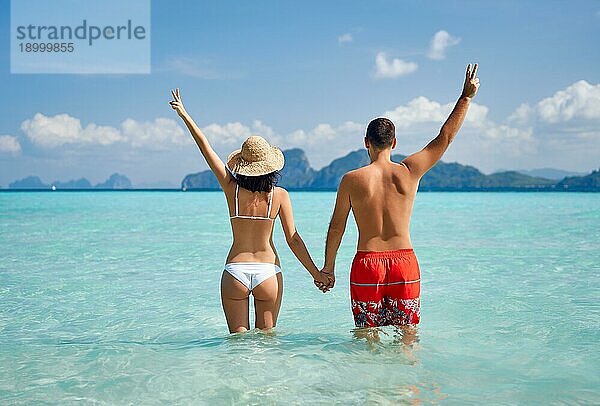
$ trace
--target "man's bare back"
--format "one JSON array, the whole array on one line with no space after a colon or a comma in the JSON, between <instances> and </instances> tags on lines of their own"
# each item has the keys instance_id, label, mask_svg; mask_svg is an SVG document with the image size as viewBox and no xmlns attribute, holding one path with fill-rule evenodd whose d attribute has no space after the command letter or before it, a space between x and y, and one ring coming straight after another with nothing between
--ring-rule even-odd
<instances>
[{"instance_id":1,"label":"man's bare back","mask_svg":"<svg viewBox=\"0 0 600 406\"><path fill-rule=\"evenodd\" d=\"M316 284L324 292L333 287L335 280L335 259L344 233L349 212L353 212L359 231L359 238L350 276L350 286L353 315L357 327L368 327L384 325L407 325L419 323L420 311L420 272L418 262L413 250L409 232L412 209L419 182L423 175L439 161L456 135L464 120L471 100L478 90L480 80L476 77L477 63L472 70L470 63L467 68L463 90L453 110L436 137L421 150L409 156L400 165L391 161L391 151L396 147L395 126L390 120L383 118L373 119L368 127L364 142L371 161L369 165L349 172L343 176L339 186L334 209L327 236L324 268L322 272L329 276L328 285Z\"/></svg>"},{"instance_id":2,"label":"man's bare back","mask_svg":"<svg viewBox=\"0 0 600 406\"><path fill-rule=\"evenodd\" d=\"M409 232L409 228L414 199L417 191L418 181L410 173L406 165L394 163L384 156L369 165L347 173L344 181L348 184L350 204L359 232L357 250L364 251L385 251L412 247Z\"/></svg>"}]
</instances>

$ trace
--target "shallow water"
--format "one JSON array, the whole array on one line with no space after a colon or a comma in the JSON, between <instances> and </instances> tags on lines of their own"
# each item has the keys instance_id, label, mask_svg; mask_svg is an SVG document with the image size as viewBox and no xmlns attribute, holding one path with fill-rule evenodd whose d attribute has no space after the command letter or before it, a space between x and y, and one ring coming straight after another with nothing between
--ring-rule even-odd
<instances>
[{"instance_id":1,"label":"shallow water","mask_svg":"<svg viewBox=\"0 0 600 406\"><path fill-rule=\"evenodd\" d=\"M348 290L348 271L356 243L356 231L351 219L338 257L336 289L325 295L318 291L286 246L278 223L275 238L284 270L285 294L278 326L273 335L258 332L229 336L220 305L219 278L231 239L223 195L215 192L19 192L0 195L0 404L94 402L99 404L214 403L270 404L307 403L372 404L429 403L600 403L600 255L600 194L558 193L421 193L416 200L411 235L422 273L422 320L413 344L403 344L401 335L388 328L380 332L381 342L372 344L354 337ZM298 228L318 263L322 263L323 245L334 193L299 192L291 194Z\"/></svg>"}]
</instances>

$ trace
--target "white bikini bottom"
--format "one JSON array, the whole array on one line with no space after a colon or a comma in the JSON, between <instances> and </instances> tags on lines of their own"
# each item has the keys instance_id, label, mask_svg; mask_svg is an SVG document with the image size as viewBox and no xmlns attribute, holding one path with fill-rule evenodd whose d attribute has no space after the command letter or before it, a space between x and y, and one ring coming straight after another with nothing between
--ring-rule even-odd
<instances>
[{"instance_id":1,"label":"white bikini bottom","mask_svg":"<svg viewBox=\"0 0 600 406\"><path fill-rule=\"evenodd\" d=\"M236 262L234 263L229 263L225 265L225 270L250 290L252 290L261 283L267 279L281 272L281 268L277 265L272 263L246 262Z\"/></svg>"}]
</instances>

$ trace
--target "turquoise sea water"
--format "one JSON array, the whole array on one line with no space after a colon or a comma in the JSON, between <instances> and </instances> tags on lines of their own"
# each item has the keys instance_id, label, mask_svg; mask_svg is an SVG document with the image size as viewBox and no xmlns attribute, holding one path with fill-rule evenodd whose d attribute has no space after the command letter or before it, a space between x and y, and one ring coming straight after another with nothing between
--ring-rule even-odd
<instances>
[{"instance_id":1,"label":"turquoise sea water","mask_svg":"<svg viewBox=\"0 0 600 406\"><path fill-rule=\"evenodd\" d=\"M297 404L301 403L378 404L482 404L599 404L600 396L600 194L558 193L421 193L416 200L412 225L412 240L422 271L422 320L415 343L405 346L393 330L384 329L377 344L354 338L348 291L348 270L355 249L356 230L351 219L338 257L336 289L323 296L287 249L277 222L275 242L283 262L285 287L282 311L274 336L253 332L235 336L228 335L219 300L219 279L231 240L223 195L216 192L181 193L165 192L21 192L0 194L0 404L71 403L78 401L101 404ZM334 193L291 193L298 228L319 265Z\"/></svg>"}]
</instances>

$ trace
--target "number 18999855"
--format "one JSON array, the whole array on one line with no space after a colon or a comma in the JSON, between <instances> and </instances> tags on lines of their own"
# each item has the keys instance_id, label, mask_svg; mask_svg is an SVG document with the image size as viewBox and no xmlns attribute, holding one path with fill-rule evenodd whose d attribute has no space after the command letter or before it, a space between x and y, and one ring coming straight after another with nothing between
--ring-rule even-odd
<instances>
[{"instance_id":1,"label":"number 18999855","mask_svg":"<svg viewBox=\"0 0 600 406\"><path fill-rule=\"evenodd\" d=\"M35 42L31 43L19 43L20 52L62 52L69 53L73 52L75 48L73 43L43 42L40 43Z\"/></svg>"}]
</instances>

